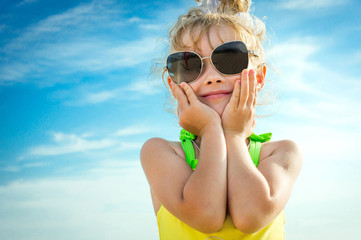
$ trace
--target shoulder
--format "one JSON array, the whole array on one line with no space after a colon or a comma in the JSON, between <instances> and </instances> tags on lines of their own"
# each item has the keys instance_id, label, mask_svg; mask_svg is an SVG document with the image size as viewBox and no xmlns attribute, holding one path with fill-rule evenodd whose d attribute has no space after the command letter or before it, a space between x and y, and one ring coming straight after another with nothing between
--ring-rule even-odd
<instances>
[{"instance_id":1,"label":"shoulder","mask_svg":"<svg viewBox=\"0 0 361 240\"><path fill-rule=\"evenodd\" d=\"M155 137L147 140L143 145L141 149L141 153L143 152L147 152L147 153L159 150L160 149L164 150L165 149L166 149L173 152L178 154L180 149L181 151L182 149L182 147L180 142L174 141L169 141L165 139L156 137Z\"/></svg>"},{"instance_id":2,"label":"shoulder","mask_svg":"<svg viewBox=\"0 0 361 240\"><path fill-rule=\"evenodd\" d=\"M287 140L274 141L270 142L263 143L262 146L260 160L265 164L270 165L268 164L276 165L280 167L284 170L291 173L297 175L301 168L303 160L302 154L301 150L297 144L297 143L292 140L287 139Z\"/></svg>"},{"instance_id":3,"label":"shoulder","mask_svg":"<svg viewBox=\"0 0 361 240\"><path fill-rule=\"evenodd\" d=\"M266 142L262 143L261 152L261 157L265 158L275 154L278 154L284 152L290 152L297 155L301 155L301 151L298 145L292 140L287 139L285 140L274 141Z\"/></svg>"},{"instance_id":4,"label":"shoulder","mask_svg":"<svg viewBox=\"0 0 361 240\"><path fill-rule=\"evenodd\" d=\"M155 138L151 138L146 141L143 145L140 152L140 159L143 165L145 161L152 161L148 159L158 159L154 156L159 155L164 153L167 154L173 154L178 156L181 158L185 158L185 156L180 142L174 141L169 141L165 139L156 137Z\"/></svg>"},{"instance_id":5,"label":"shoulder","mask_svg":"<svg viewBox=\"0 0 361 240\"><path fill-rule=\"evenodd\" d=\"M182 198L181 198L185 184L192 173L192 169L188 166L186 161L179 155L179 147L177 142L168 141L161 138L151 138L144 143L141 149L140 158L143 170L150 185L154 209L156 213L159 210L160 204L164 205L172 214L178 217L177 212L182 203Z\"/></svg>"},{"instance_id":6,"label":"shoulder","mask_svg":"<svg viewBox=\"0 0 361 240\"><path fill-rule=\"evenodd\" d=\"M192 171L191 169L185 160L184 155L182 157L180 150L182 148L180 143L176 142L169 141L161 138L151 138L144 143L141 149L140 154L140 158L143 169L148 179L157 179L161 182L165 180L167 181L176 175L180 175L179 178L189 175Z\"/></svg>"},{"instance_id":7,"label":"shoulder","mask_svg":"<svg viewBox=\"0 0 361 240\"><path fill-rule=\"evenodd\" d=\"M165 148L169 148L167 149L171 150L171 145L170 147L169 141L168 141L164 139L155 137L156 138L151 138L146 141L143 145L141 149L141 155L145 153L151 153L155 150L159 148L163 149Z\"/></svg>"}]
</instances>

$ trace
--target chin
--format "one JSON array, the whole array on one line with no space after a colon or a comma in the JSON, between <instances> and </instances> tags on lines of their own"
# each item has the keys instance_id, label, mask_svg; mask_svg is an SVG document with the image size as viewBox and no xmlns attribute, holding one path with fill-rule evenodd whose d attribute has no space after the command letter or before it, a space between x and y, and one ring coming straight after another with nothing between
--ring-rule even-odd
<instances>
[{"instance_id":1,"label":"chin","mask_svg":"<svg viewBox=\"0 0 361 240\"><path fill-rule=\"evenodd\" d=\"M223 113L225 108L229 101L230 100L216 103L211 104L213 103L211 103L202 101L204 104L210 107L218 113L220 117Z\"/></svg>"},{"instance_id":2,"label":"chin","mask_svg":"<svg viewBox=\"0 0 361 240\"><path fill-rule=\"evenodd\" d=\"M224 112L225 106L222 106L218 105L212 108L220 115L218 116L222 116L223 112Z\"/></svg>"}]
</instances>

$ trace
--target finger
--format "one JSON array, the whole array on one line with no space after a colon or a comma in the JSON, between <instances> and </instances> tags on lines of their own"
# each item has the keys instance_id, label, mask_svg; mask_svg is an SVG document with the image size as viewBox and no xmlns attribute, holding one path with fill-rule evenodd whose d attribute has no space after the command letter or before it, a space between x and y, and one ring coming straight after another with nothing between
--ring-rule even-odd
<instances>
[{"instance_id":1,"label":"finger","mask_svg":"<svg viewBox=\"0 0 361 240\"><path fill-rule=\"evenodd\" d=\"M176 84L172 83L172 91L176 100L177 100L179 106L180 105L182 109L183 107L188 105L188 101L186 96L182 88Z\"/></svg>"},{"instance_id":2,"label":"finger","mask_svg":"<svg viewBox=\"0 0 361 240\"><path fill-rule=\"evenodd\" d=\"M239 104L239 100L241 91L240 88L241 90L241 80L236 80L231 98L229 102L229 105L230 103L232 107L237 108Z\"/></svg>"},{"instance_id":3,"label":"finger","mask_svg":"<svg viewBox=\"0 0 361 240\"><path fill-rule=\"evenodd\" d=\"M251 107L253 104L255 96L255 89L256 83L255 72L252 68L249 72L249 95L247 101L247 106Z\"/></svg>"},{"instance_id":4,"label":"finger","mask_svg":"<svg viewBox=\"0 0 361 240\"><path fill-rule=\"evenodd\" d=\"M253 104L254 109L255 108L257 103L258 93L258 87L257 80L256 80L255 95L254 101Z\"/></svg>"},{"instance_id":5,"label":"finger","mask_svg":"<svg viewBox=\"0 0 361 240\"><path fill-rule=\"evenodd\" d=\"M255 109L257 102L257 94L256 92L252 105L252 107Z\"/></svg>"},{"instance_id":6,"label":"finger","mask_svg":"<svg viewBox=\"0 0 361 240\"><path fill-rule=\"evenodd\" d=\"M241 78L241 94L240 98L239 107L240 107L244 108L246 104L248 97L249 86L248 79L248 70L246 69L242 71Z\"/></svg>"},{"instance_id":7,"label":"finger","mask_svg":"<svg viewBox=\"0 0 361 240\"><path fill-rule=\"evenodd\" d=\"M179 118L181 111L181 109L179 105L177 107L177 115Z\"/></svg>"},{"instance_id":8,"label":"finger","mask_svg":"<svg viewBox=\"0 0 361 240\"><path fill-rule=\"evenodd\" d=\"M193 89L186 83L184 81L182 84L181 82L181 87L182 87L185 93L189 103L191 104L196 102L198 99L194 93Z\"/></svg>"},{"instance_id":9,"label":"finger","mask_svg":"<svg viewBox=\"0 0 361 240\"><path fill-rule=\"evenodd\" d=\"M172 82L171 83L171 88L172 94L174 98L177 102L177 113L178 117L179 117L182 110L181 104L178 99L177 89L177 85Z\"/></svg>"}]
</instances>

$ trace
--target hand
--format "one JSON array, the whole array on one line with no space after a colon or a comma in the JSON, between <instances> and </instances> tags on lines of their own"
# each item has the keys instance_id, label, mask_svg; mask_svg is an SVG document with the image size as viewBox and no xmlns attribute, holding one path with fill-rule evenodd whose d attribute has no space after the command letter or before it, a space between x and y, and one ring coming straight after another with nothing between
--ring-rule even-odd
<instances>
[{"instance_id":1,"label":"hand","mask_svg":"<svg viewBox=\"0 0 361 240\"><path fill-rule=\"evenodd\" d=\"M222 121L222 126L225 134L230 133L239 135L245 138L249 137L252 133L255 126L255 110L257 94L257 90L256 87L257 81L254 70L250 70L244 69L241 74L241 80L237 80L235 84L231 99L228 104L227 104L221 117Z\"/></svg>"},{"instance_id":2,"label":"hand","mask_svg":"<svg viewBox=\"0 0 361 240\"><path fill-rule=\"evenodd\" d=\"M173 95L178 103L177 111L179 119L179 123L181 127L193 134L197 136L202 136L205 130L215 124L221 125L221 121L220 117L217 112L210 107L199 101L193 90L189 85L185 83L181 83L179 86L171 82L172 86L172 91Z\"/></svg>"}]
</instances>

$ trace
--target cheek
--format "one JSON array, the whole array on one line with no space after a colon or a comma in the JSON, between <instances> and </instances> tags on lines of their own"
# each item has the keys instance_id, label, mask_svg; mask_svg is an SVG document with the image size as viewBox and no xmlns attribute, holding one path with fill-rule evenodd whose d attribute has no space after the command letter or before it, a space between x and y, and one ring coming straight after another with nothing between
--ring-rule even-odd
<instances>
[{"instance_id":1,"label":"cheek","mask_svg":"<svg viewBox=\"0 0 361 240\"><path fill-rule=\"evenodd\" d=\"M200 86L199 83L198 79L197 81L193 82L189 84L188 84L191 88L196 95L198 91Z\"/></svg>"},{"instance_id":2,"label":"cheek","mask_svg":"<svg viewBox=\"0 0 361 240\"><path fill-rule=\"evenodd\" d=\"M241 80L241 75L236 75L238 76L233 77L231 81L230 81L232 85L232 90L233 92L235 85L236 87L236 82Z\"/></svg>"}]
</instances>

